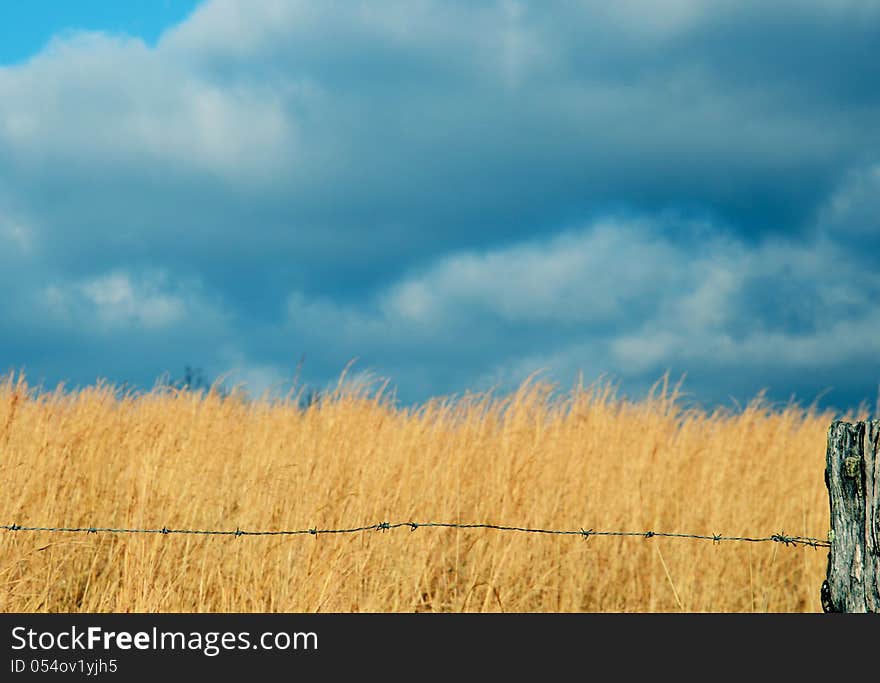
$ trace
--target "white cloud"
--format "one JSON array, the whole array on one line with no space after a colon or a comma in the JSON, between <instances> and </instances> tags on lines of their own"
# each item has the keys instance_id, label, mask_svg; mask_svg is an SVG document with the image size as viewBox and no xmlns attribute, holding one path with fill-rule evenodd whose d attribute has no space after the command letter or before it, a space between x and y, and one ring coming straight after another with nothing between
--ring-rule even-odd
<instances>
[{"instance_id":1,"label":"white cloud","mask_svg":"<svg viewBox=\"0 0 880 683\"><path fill-rule=\"evenodd\" d=\"M371 306L342 306L296 294L290 298L290 323L329 348L357 348L367 353L401 347L410 353L421 344L426 360L443 345L446 356L474 362L472 339L489 340L481 361L484 365L474 388L500 384L509 388L536 370L546 369L559 379L570 380L582 369L589 377L608 372L632 380L647 376L655 379L671 367L739 367L744 376L772 367L782 372L836 367L880 357L880 313L875 304L880 291L880 272L863 271L843 281L827 265L830 261L845 269L850 257L846 248L819 236L809 243L775 240L753 245L701 231L700 249L689 239L662 238L663 221L614 219L608 218L544 241L533 241L480 253L470 252L444 257L421 273L408 276L377 294ZM522 334L527 329L534 335L525 352L508 349L508 340ZM776 315L802 307L804 320L777 324ZM785 299L798 291L802 302Z\"/></svg>"},{"instance_id":2,"label":"white cloud","mask_svg":"<svg viewBox=\"0 0 880 683\"><path fill-rule=\"evenodd\" d=\"M293 26L301 26L319 12L318 6L308 2L277 0L250 1L232 0L213 1L200 3L186 21L166 31L161 37L158 45L161 49L184 54L220 54L241 58L272 45L283 39L284 35Z\"/></svg>"},{"instance_id":3,"label":"white cloud","mask_svg":"<svg viewBox=\"0 0 880 683\"><path fill-rule=\"evenodd\" d=\"M489 313L511 323L576 323L587 326L605 325L624 316L629 308L662 287L669 287L682 278L680 272L666 266L670 259L680 256L670 244L652 236L646 225L626 220L599 221L587 229L565 233L548 240L538 240L481 253L469 252L445 257L425 272L394 285L382 296L381 307L387 316L441 323L477 313Z\"/></svg>"},{"instance_id":4,"label":"white cloud","mask_svg":"<svg viewBox=\"0 0 880 683\"><path fill-rule=\"evenodd\" d=\"M294 119L285 110L283 96L261 84L226 85L133 39L94 33L75 33L54 39L44 51L23 65L0 68L0 146L6 147L25 168L51 163L64 167L94 163L100 166L169 164L174 168L232 178L247 185L256 175L263 180L296 158L298 133Z\"/></svg>"},{"instance_id":5,"label":"white cloud","mask_svg":"<svg viewBox=\"0 0 880 683\"><path fill-rule=\"evenodd\" d=\"M122 270L98 277L62 285L49 285L44 291L45 299L55 314L64 318L78 318L81 325L97 324L104 330L134 326L149 330L166 328L180 322L187 314L188 309L187 302L178 294L165 291L167 278L161 273L135 279Z\"/></svg>"}]
</instances>

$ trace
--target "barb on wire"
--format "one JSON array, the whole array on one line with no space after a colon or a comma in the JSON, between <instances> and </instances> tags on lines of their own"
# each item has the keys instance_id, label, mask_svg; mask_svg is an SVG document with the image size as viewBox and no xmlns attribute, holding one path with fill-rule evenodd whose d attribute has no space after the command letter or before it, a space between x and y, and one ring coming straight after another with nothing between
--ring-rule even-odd
<instances>
[{"instance_id":1,"label":"barb on wire","mask_svg":"<svg viewBox=\"0 0 880 683\"><path fill-rule=\"evenodd\" d=\"M426 522L406 522L392 523L384 521L375 524L348 528L319 529L315 527L297 530L244 530L239 527L233 530L175 529L164 526L160 528L69 527L23 526L18 524L0 525L0 529L9 531L46 532L137 534L159 534L163 535L178 534L232 536L237 538L241 536L285 536L304 535L349 534L373 531L385 531L406 527L412 532L420 528L481 529L538 534L579 536L585 540L592 536L638 537L649 539L657 537L702 540L712 541L716 545L723 541L760 543L765 542L781 543L786 546L805 546L830 548L830 542L816 538L786 535L784 531L763 537L725 536L715 533L709 535L685 533L647 531L606 531L581 528L573 530L534 528L483 523Z\"/></svg>"}]
</instances>

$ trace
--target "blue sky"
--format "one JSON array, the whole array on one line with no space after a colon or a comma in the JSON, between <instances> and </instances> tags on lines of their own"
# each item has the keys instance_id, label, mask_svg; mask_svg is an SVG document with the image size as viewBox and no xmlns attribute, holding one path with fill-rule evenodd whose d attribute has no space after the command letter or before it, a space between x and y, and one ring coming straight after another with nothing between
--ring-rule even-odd
<instances>
[{"instance_id":1,"label":"blue sky","mask_svg":"<svg viewBox=\"0 0 880 683\"><path fill-rule=\"evenodd\" d=\"M534 371L564 387L602 377L639 397L667 370L698 403L734 406L765 390L773 401L800 400L843 409L878 400L880 362L880 3L860 0L540 2L335 2L260 0L93 2L4 3L0 23L0 318L0 368L23 369L30 381L84 386L102 378L149 388L165 371L178 376L187 364L258 391L291 381L301 360L300 380L318 386L334 383L351 359L356 374L388 379L403 403L469 390L513 388Z\"/></svg>"},{"instance_id":2,"label":"blue sky","mask_svg":"<svg viewBox=\"0 0 880 683\"><path fill-rule=\"evenodd\" d=\"M110 0L77 0L73 3L66 0L13 0L0 5L0 64L12 64L24 61L39 52L56 36L63 36L76 31L99 31L111 34L136 36L153 46L163 30L183 20L199 3L195 0L127 0L123 2Z\"/></svg>"}]
</instances>

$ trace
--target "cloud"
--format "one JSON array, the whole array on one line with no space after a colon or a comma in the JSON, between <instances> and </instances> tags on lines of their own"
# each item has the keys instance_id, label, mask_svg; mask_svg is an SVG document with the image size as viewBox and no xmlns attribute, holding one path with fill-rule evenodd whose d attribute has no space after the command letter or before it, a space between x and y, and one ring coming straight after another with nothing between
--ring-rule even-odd
<instances>
[{"instance_id":1,"label":"cloud","mask_svg":"<svg viewBox=\"0 0 880 683\"><path fill-rule=\"evenodd\" d=\"M6 243L6 247L11 250L14 248L21 252L27 253L31 246L31 233L23 224L10 220L0 222L0 236Z\"/></svg>"},{"instance_id":2,"label":"cloud","mask_svg":"<svg viewBox=\"0 0 880 683\"><path fill-rule=\"evenodd\" d=\"M382 307L391 316L438 325L454 324L456 317L487 314L513 324L575 324L588 329L597 326L605 327L634 313L652 290L672 286L681 275L663 268L664 261L674 253L673 247L637 223L608 220L594 225L591 230L562 233L551 238L480 253L469 252L449 256L430 268L426 273L395 284L384 297ZM625 255L632 250L636 258Z\"/></svg>"},{"instance_id":3,"label":"cloud","mask_svg":"<svg viewBox=\"0 0 880 683\"><path fill-rule=\"evenodd\" d=\"M126 327L131 326L152 329L165 328L182 320L187 313L186 304L181 296L162 291L163 274L153 274L134 284L130 275L124 272L115 272L104 276L63 286L49 285L44 292L45 299L59 317L70 319L74 317L82 324L97 323L103 328Z\"/></svg>"},{"instance_id":4,"label":"cloud","mask_svg":"<svg viewBox=\"0 0 880 683\"><path fill-rule=\"evenodd\" d=\"M872 390L864 370L876 348L872 304L878 293L871 250L879 244L880 86L874 54L880 39L880 13L873 3L816 1L779 3L625 2L337 2L210 0L151 46L136 38L84 32L60 35L30 61L0 68L0 287L18 294L0 301L0 356L29 362L48 376L112 374L146 383L161 370L195 364L216 375L238 366L263 387L307 353L309 380L324 385L352 358L400 383L402 393L414 398L519 375L545 365L562 378L578 370L618 375L637 388L670 366L689 372L706 396L771 385L809 391L845 374L844 402ZM71 341L62 353L54 341L62 330Z\"/></svg>"},{"instance_id":5,"label":"cloud","mask_svg":"<svg viewBox=\"0 0 880 683\"><path fill-rule=\"evenodd\" d=\"M438 375L453 379L446 388L453 389L460 367L484 367L476 384L499 382L508 389L542 368L558 381L569 382L582 370L587 376L606 374L644 388L670 368L690 369L711 378L713 369L736 368L747 380L747 391L758 392L768 383L818 395L835 372L861 365L868 370L860 382L868 389L880 379L869 372L880 352L880 317L874 304L880 297L880 272L861 269L841 279L855 259L846 247L821 236L809 244L777 239L757 245L716 235L704 239L697 250L689 243L656 236L669 231L649 219L615 219L610 217L551 238L480 253L470 252L446 256L421 273L408 276L379 292L369 306L343 307L293 294L288 301L289 323L339 359L358 348L374 358L389 358L379 368L407 385L407 365L435 365ZM723 389L704 379L698 386L701 395L724 399ZM679 232L705 233L705 225L680 227ZM391 360L404 348L414 359Z\"/></svg>"},{"instance_id":6,"label":"cloud","mask_svg":"<svg viewBox=\"0 0 880 683\"><path fill-rule=\"evenodd\" d=\"M822 211L821 224L825 230L841 238L869 244L878 244L880 237L880 162L865 166L857 167L846 175Z\"/></svg>"},{"instance_id":7,"label":"cloud","mask_svg":"<svg viewBox=\"0 0 880 683\"><path fill-rule=\"evenodd\" d=\"M186 173L217 175L244 182L255 173L267 173L285 160L276 153L279 148L295 146L295 121L286 116L274 94L257 86L232 89L217 85L162 58L138 39L108 36L98 33L76 33L52 40L45 50L23 65L0 70L0 91L4 103L0 120L0 139L8 159L33 173L45 172L45 165L57 165L62 173L65 167L109 169L131 166L169 165Z\"/></svg>"}]
</instances>

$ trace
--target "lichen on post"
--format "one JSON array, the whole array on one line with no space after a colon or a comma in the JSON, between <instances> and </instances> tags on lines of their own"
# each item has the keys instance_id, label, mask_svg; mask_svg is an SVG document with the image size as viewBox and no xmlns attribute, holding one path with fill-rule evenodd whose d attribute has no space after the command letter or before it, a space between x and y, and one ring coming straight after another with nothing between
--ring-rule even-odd
<instances>
[{"instance_id":1,"label":"lichen on post","mask_svg":"<svg viewBox=\"0 0 880 683\"><path fill-rule=\"evenodd\" d=\"M822 607L825 612L880 612L880 490L880 420L851 423L836 421L829 427L825 479L829 495L831 527L827 575L821 589Z\"/></svg>"}]
</instances>

